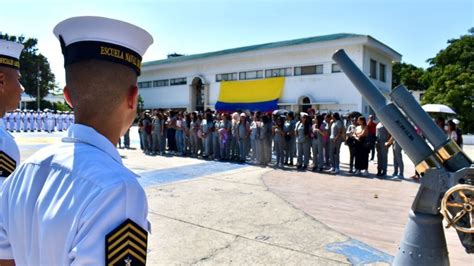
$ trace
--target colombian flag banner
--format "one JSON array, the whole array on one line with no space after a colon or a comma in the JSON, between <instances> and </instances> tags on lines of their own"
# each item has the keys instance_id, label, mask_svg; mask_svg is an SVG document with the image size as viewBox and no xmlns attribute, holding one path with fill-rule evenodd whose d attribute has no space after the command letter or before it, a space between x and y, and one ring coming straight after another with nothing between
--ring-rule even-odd
<instances>
[{"instance_id":1,"label":"colombian flag banner","mask_svg":"<svg viewBox=\"0 0 474 266\"><path fill-rule=\"evenodd\" d=\"M237 110L264 111L262 112L272 111L278 109L277 103L282 94L285 80L284 76L283 77L272 78L256 80L236 81L227 81L221 82L219 98L215 106L217 111L233 111Z\"/></svg>"}]
</instances>

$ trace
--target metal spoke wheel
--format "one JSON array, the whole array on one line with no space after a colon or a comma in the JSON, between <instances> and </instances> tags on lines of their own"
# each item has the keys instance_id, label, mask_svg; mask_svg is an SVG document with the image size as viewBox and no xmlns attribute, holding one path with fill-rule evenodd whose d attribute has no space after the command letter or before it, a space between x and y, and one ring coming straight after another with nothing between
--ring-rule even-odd
<instances>
[{"instance_id":1,"label":"metal spoke wheel","mask_svg":"<svg viewBox=\"0 0 474 266\"><path fill-rule=\"evenodd\" d=\"M444 196L441 202L441 213L445 218L447 222L446 228L453 227L457 230L466 233L474 233L474 186L470 185L456 185L447 191Z\"/></svg>"}]
</instances>

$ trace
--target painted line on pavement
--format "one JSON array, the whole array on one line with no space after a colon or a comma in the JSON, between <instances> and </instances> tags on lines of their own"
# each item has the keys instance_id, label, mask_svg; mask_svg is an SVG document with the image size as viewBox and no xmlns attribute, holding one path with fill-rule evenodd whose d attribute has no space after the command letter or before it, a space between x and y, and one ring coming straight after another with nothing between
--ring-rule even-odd
<instances>
[{"instance_id":1,"label":"painted line on pavement","mask_svg":"<svg viewBox=\"0 0 474 266\"><path fill-rule=\"evenodd\" d=\"M228 163L211 161L207 162L177 167L155 170L147 171L139 172L141 171L136 171L140 178L138 178L139 183L145 188L146 187L154 186L185 180L201 177L221 172L244 168L250 166L245 164Z\"/></svg>"},{"instance_id":2,"label":"painted line on pavement","mask_svg":"<svg viewBox=\"0 0 474 266\"><path fill-rule=\"evenodd\" d=\"M360 241L354 239L350 239L350 240L343 242L329 243L325 248L329 251L336 253L341 254L347 257L350 262L354 265L364 265L372 263L387 263L391 265L393 260L393 256L372 247Z\"/></svg>"}]
</instances>

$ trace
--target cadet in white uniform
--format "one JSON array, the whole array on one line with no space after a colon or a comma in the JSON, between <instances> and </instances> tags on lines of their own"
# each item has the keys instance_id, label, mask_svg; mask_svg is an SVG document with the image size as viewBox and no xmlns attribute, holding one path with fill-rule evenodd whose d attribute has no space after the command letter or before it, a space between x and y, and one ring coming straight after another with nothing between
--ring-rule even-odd
<instances>
[{"instance_id":1,"label":"cadet in white uniform","mask_svg":"<svg viewBox=\"0 0 474 266\"><path fill-rule=\"evenodd\" d=\"M16 168L20 162L20 154L19 149L13 137L6 129L4 122L1 118L8 111L14 110L18 105L23 88L20 82L19 59L23 47L24 46L18 43L2 40L0 40L0 185Z\"/></svg>"},{"instance_id":2,"label":"cadet in white uniform","mask_svg":"<svg viewBox=\"0 0 474 266\"><path fill-rule=\"evenodd\" d=\"M15 131L15 120L16 112L11 112L10 114L9 125L9 129L11 132Z\"/></svg>"},{"instance_id":3,"label":"cadet in white uniform","mask_svg":"<svg viewBox=\"0 0 474 266\"><path fill-rule=\"evenodd\" d=\"M125 133L135 117L138 97L137 77L140 73L141 57L154 40L147 32L135 26L121 21L98 17L74 17L61 22L54 28L54 33L60 40L65 59L66 85L64 92L67 102L74 108L77 123L69 128L67 135L60 144L40 150L17 169L2 187L3 199L0 216L0 258L21 265L145 265L147 248L147 231L149 227L147 220L148 208L146 196L135 175L124 166L115 147L121 135Z\"/></svg>"},{"instance_id":4,"label":"cadet in white uniform","mask_svg":"<svg viewBox=\"0 0 474 266\"><path fill-rule=\"evenodd\" d=\"M9 123L10 113L8 112L6 112L3 117L3 123L6 131L10 131ZM1 116L0 119L2 119Z\"/></svg>"},{"instance_id":5,"label":"cadet in white uniform","mask_svg":"<svg viewBox=\"0 0 474 266\"><path fill-rule=\"evenodd\" d=\"M22 117L21 119L22 113L21 115L21 110L17 110L17 112L15 114L15 123L16 131L19 132L21 131L21 123Z\"/></svg>"},{"instance_id":6,"label":"cadet in white uniform","mask_svg":"<svg viewBox=\"0 0 474 266\"><path fill-rule=\"evenodd\" d=\"M45 122L46 132L47 130L49 134L50 133L54 131L54 114L50 111L52 110L47 109L45 111L47 110L47 112L45 116Z\"/></svg>"}]
</instances>

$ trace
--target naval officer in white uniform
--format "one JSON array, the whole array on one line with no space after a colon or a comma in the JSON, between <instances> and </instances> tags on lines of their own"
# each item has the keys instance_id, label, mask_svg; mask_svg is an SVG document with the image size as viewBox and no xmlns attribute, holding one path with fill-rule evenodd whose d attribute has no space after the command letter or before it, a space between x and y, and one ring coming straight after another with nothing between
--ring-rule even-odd
<instances>
[{"instance_id":1,"label":"naval officer in white uniform","mask_svg":"<svg viewBox=\"0 0 474 266\"><path fill-rule=\"evenodd\" d=\"M41 150L26 161L6 180L2 189L4 199L1 203L0 224L0 259L0 263L14 263L21 265L145 265L149 224L147 220L148 208L146 196L135 175L123 165L121 158L115 147L120 137L127 131L135 116L138 96L137 80L140 70L142 56L153 41L151 35L141 28L121 21L99 17L76 17L60 22L53 31L60 41L64 56L66 77L65 98L75 111L76 124L70 127L62 143Z\"/></svg>"},{"instance_id":2,"label":"naval officer in white uniform","mask_svg":"<svg viewBox=\"0 0 474 266\"><path fill-rule=\"evenodd\" d=\"M12 135L7 131L3 120L1 119L7 111L15 110L16 109L21 98L21 94L24 90L20 82L20 77L19 66L20 68L19 58L23 48L23 45L18 43L4 40L0 40L0 184L13 172L20 162L20 154L19 149ZM13 115L10 115L10 119L13 119Z\"/></svg>"}]
</instances>

